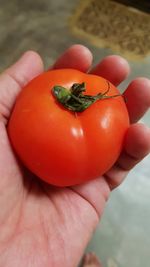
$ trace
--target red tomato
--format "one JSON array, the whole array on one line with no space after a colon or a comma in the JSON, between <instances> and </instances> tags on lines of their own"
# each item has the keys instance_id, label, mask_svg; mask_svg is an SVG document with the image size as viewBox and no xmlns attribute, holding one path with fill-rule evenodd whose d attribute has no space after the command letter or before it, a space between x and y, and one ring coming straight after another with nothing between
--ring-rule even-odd
<instances>
[{"instance_id":1,"label":"red tomato","mask_svg":"<svg viewBox=\"0 0 150 267\"><path fill-rule=\"evenodd\" d=\"M108 91L104 96L112 96L119 93L118 89L106 80L96 75L86 74L76 70L69 69L47 71L31 81L21 92L17 100L8 125L8 133L14 149L26 167L43 180L51 184L59 186L69 186L82 183L89 180L94 179L100 176L110 169L117 159L121 151L126 131L129 125L129 119L128 114L124 100L122 96L118 96L114 98L104 99L98 100L82 112L76 112L66 109L62 104L58 102L52 90L57 84L69 89L73 84L78 83L80 84L84 82L86 85L86 90L83 94L94 96L99 93L103 94Z\"/></svg>"}]
</instances>

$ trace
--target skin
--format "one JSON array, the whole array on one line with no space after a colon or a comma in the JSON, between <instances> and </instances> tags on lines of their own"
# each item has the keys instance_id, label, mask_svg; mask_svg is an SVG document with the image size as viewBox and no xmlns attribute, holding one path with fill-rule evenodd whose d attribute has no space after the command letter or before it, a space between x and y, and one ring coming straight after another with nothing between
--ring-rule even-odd
<instances>
[{"instance_id":1,"label":"skin","mask_svg":"<svg viewBox=\"0 0 150 267\"><path fill-rule=\"evenodd\" d=\"M2 73L0 77L0 175L0 225L1 229L0 242L0 267L47 267L51 266L56 267L62 266L69 267L76 267L92 234L98 223L112 189L118 186L124 179L130 170L150 152L150 131L145 125L136 123L150 106L150 80L143 78L138 78L129 85L125 93L128 97L128 102L127 106L132 124L128 131L125 143L124 148L117 162L110 171L98 179L75 187L62 189L49 186L40 181L21 167L16 158L13 152L8 139L6 128L7 122L10 116L14 102L22 87L26 85L32 78L43 72L43 64L39 55L34 52L30 51L24 54L19 61ZM92 56L88 49L80 45L74 45L65 52L56 62L53 68L75 68L86 72L91 68ZM117 85L125 79L129 72L129 66L125 60L117 56L109 56L102 60L103 61L90 72L101 75Z\"/></svg>"}]
</instances>

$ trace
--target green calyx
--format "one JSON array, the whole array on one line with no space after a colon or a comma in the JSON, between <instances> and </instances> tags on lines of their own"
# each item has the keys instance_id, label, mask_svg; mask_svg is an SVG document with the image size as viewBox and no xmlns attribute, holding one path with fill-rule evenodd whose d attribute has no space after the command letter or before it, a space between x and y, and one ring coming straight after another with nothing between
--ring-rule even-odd
<instances>
[{"instance_id":1,"label":"green calyx","mask_svg":"<svg viewBox=\"0 0 150 267\"><path fill-rule=\"evenodd\" d=\"M74 112L82 112L92 105L94 103L99 100L117 97L118 96L120 96L120 94L119 94L112 96L107 96L107 92L108 93L110 89L110 85L108 81L108 87L107 91L103 93L99 93L94 96L83 94L83 92L86 92L86 86L84 82L80 84L78 83L73 84L70 90L58 85L54 86L52 90L53 94L59 103L60 103L67 109Z\"/></svg>"}]
</instances>

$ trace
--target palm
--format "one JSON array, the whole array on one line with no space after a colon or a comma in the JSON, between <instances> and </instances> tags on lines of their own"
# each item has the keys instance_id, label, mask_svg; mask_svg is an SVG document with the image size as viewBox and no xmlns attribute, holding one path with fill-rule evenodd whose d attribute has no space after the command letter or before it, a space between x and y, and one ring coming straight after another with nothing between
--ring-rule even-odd
<instances>
[{"instance_id":1,"label":"palm","mask_svg":"<svg viewBox=\"0 0 150 267\"><path fill-rule=\"evenodd\" d=\"M5 222L3 226L1 226L1 231L4 233L0 243L0 266L6 267L29 266L59 266L60 263L65 266L77 266L78 261L86 244L87 240L90 236L98 220L97 214L89 202L76 193L71 189L48 188L48 186L40 181L32 175L19 169L17 164L13 165L14 171L14 175L10 176L8 183L11 179L13 182L11 190L12 195L10 195L8 208L5 212ZM11 150L8 147L7 152L7 159L9 153L9 160L15 163L16 160ZM80 238L85 231L85 240ZM1 134L6 135L6 133L2 133L4 130L4 126L1 130ZM8 166L7 160L5 161L3 166ZM8 139L2 141L7 143ZM10 184L6 185L9 189ZM4 152L2 157L5 158ZM74 265L70 265L72 261ZM88 222L87 227L86 222Z\"/></svg>"},{"instance_id":2,"label":"palm","mask_svg":"<svg viewBox=\"0 0 150 267\"><path fill-rule=\"evenodd\" d=\"M41 62L36 54L30 53L30 55L25 55L21 61L9 69L1 76L0 87L4 89L0 93L0 113L2 114L0 122L0 172L1 176L0 185L0 224L1 228L0 245L0 267L40 266L44 267L49 266L58 267L63 265L66 267L73 267L77 265L88 242L103 210L111 189L121 183L127 172L130 169L142 158L149 152L149 135L148 131L144 126L138 125L131 126L128 133L125 147L116 165L102 177L98 179L79 186L61 189L49 186L42 182L22 168L19 165L13 152L7 136L6 125L11 109L21 85L22 86L35 76L39 74L42 70ZM55 67L73 67L86 71L90 65L89 55L85 53L85 47L76 46L56 62ZM136 121L146 110L149 104L145 104L144 99L141 109L134 108L132 117L130 105L132 104L131 89L132 86L134 100L138 103L139 99L133 89L137 86L135 82L127 91L128 99L128 106L131 122ZM118 77L112 74L106 63L97 67L93 72L101 75L107 78L116 84L122 81L127 72L124 66L124 72L122 66L122 74L116 71ZM143 83L142 89L145 95L145 100L147 97L149 84L148 80L138 81L137 84ZM114 58L113 63L121 71L119 60ZM80 65L77 66L78 59L77 54L80 60ZM109 65L111 64L111 57L108 61ZM131 140L135 139L130 146ZM13 88L13 93L9 90ZM69 64L68 62L67 57L69 57ZM143 140L143 133L145 136Z\"/></svg>"}]
</instances>

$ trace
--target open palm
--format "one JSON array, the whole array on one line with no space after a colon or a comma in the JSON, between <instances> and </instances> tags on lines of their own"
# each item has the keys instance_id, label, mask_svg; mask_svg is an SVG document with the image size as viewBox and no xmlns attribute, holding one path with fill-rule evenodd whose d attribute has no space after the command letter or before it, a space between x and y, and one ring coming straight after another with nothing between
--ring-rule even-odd
<instances>
[{"instance_id":1,"label":"open palm","mask_svg":"<svg viewBox=\"0 0 150 267\"><path fill-rule=\"evenodd\" d=\"M125 93L128 99L127 106L132 124L127 134L124 149L117 162L113 168L102 177L84 184L70 188L58 188L47 185L31 174L19 164L12 150L7 134L7 123L16 98L22 87L32 79L43 71L43 65L39 56L34 52L31 51L24 54L20 60L1 74L0 79L0 188L0 267L58 267L62 266L69 267L76 267L95 228L103 211L106 202L109 196L110 191L121 183L131 168L150 152L150 132L147 127L141 124L135 124L150 106L150 80L143 78L139 78L135 80L130 84ZM123 81L129 72L129 68L127 62L123 59L117 56L109 56L96 66L91 72L106 78L116 85ZM74 45L69 49L58 59L53 68L75 68L85 72L91 67L92 56L88 49L79 45Z\"/></svg>"}]
</instances>

